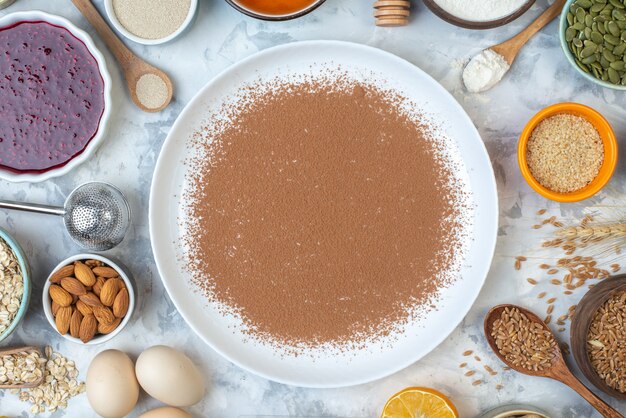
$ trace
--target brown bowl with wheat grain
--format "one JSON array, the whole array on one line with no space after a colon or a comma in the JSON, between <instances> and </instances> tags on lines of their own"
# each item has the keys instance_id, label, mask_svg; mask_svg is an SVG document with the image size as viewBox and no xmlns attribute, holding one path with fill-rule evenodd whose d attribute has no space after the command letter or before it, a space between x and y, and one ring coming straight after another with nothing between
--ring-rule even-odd
<instances>
[{"instance_id":1,"label":"brown bowl with wheat grain","mask_svg":"<svg viewBox=\"0 0 626 418\"><path fill-rule=\"evenodd\" d=\"M587 379L595 386L607 394L617 399L626 400L626 326L626 275L619 275L608 278L591 288L581 300L577 307L572 321L570 337L573 355L577 364Z\"/></svg>"}]
</instances>

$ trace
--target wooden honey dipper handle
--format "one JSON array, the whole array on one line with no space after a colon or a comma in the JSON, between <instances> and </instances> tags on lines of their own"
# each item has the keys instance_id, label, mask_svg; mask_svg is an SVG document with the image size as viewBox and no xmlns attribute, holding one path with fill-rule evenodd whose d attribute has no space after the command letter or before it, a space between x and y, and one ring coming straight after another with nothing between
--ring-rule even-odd
<instances>
[{"instance_id":1,"label":"wooden honey dipper handle","mask_svg":"<svg viewBox=\"0 0 626 418\"><path fill-rule=\"evenodd\" d=\"M408 19L410 14L410 0L379 0L374 3L374 16L376 19L376 25L386 27L404 26L408 23Z\"/></svg>"}]
</instances>

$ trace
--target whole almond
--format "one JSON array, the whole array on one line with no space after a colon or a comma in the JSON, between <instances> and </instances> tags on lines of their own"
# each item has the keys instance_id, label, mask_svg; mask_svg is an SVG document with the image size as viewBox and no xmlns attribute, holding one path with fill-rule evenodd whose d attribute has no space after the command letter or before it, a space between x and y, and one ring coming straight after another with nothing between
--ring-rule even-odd
<instances>
[{"instance_id":1,"label":"whole almond","mask_svg":"<svg viewBox=\"0 0 626 418\"><path fill-rule=\"evenodd\" d=\"M106 281L102 287L100 295L100 299L103 304L110 307L112 306L119 290L118 280L113 278Z\"/></svg>"},{"instance_id":2,"label":"whole almond","mask_svg":"<svg viewBox=\"0 0 626 418\"><path fill-rule=\"evenodd\" d=\"M76 303L76 308L80 311L83 316L92 315L93 311L91 307L79 299Z\"/></svg>"},{"instance_id":3,"label":"whole almond","mask_svg":"<svg viewBox=\"0 0 626 418\"><path fill-rule=\"evenodd\" d=\"M91 268L98 267L102 266L103 264L101 261L97 260L90 259L90 260L85 261L85 264Z\"/></svg>"},{"instance_id":4,"label":"whole almond","mask_svg":"<svg viewBox=\"0 0 626 418\"><path fill-rule=\"evenodd\" d=\"M119 276L118 272L114 269L110 267L93 267L93 272L96 276L100 276L106 278L112 278L117 277Z\"/></svg>"},{"instance_id":5,"label":"whole almond","mask_svg":"<svg viewBox=\"0 0 626 418\"><path fill-rule=\"evenodd\" d=\"M116 319L114 315L111 310L107 307L103 306L96 306L92 307L94 315L99 323L101 323L105 325L109 325L113 323Z\"/></svg>"},{"instance_id":6,"label":"whole almond","mask_svg":"<svg viewBox=\"0 0 626 418\"><path fill-rule=\"evenodd\" d=\"M56 316L57 312L60 307L55 301L52 301L51 304L51 309L53 316Z\"/></svg>"},{"instance_id":7,"label":"whole almond","mask_svg":"<svg viewBox=\"0 0 626 418\"><path fill-rule=\"evenodd\" d=\"M55 284L58 284L61 280L62 278L67 277L73 276L74 272L74 265L70 264L59 269L52 274L49 280L51 282Z\"/></svg>"},{"instance_id":8,"label":"whole almond","mask_svg":"<svg viewBox=\"0 0 626 418\"><path fill-rule=\"evenodd\" d=\"M83 285L88 286L93 286L96 281L96 277L93 272L91 268L85 264L81 262L77 262L74 267L74 275Z\"/></svg>"},{"instance_id":9,"label":"whole almond","mask_svg":"<svg viewBox=\"0 0 626 418\"><path fill-rule=\"evenodd\" d=\"M100 322L98 324L98 332L101 334L108 334L114 331L119 325L121 321L121 318L116 318L112 323L107 325Z\"/></svg>"},{"instance_id":10,"label":"whole almond","mask_svg":"<svg viewBox=\"0 0 626 418\"><path fill-rule=\"evenodd\" d=\"M128 290L125 288L120 290L115 298L113 305L113 312L116 317L120 318L124 317L127 313L129 308L129 295Z\"/></svg>"},{"instance_id":11,"label":"whole almond","mask_svg":"<svg viewBox=\"0 0 626 418\"><path fill-rule=\"evenodd\" d=\"M59 308L59 309L55 318L55 321L57 329L60 334L65 335L69 331L72 314L73 308L69 306L62 307Z\"/></svg>"},{"instance_id":12,"label":"whole almond","mask_svg":"<svg viewBox=\"0 0 626 418\"><path fill-rule=\"evenodd\" d=\"M58 304L59 306L64 307L70 306L73 300L72 295L60 286L55 284L54 284L49 287L49 294L52 300Z\"/></svg>"},{"instance_id":13,"label":"whole almond","mask_svg":"<svg viewBox=\"0 0 626 418\"><path fill-rule=\"evenodd\" d=\"M70 331L70 335L75 338L79 338L80 334L80 328L82 321L83 317L82 313L78 310L74 310L74 311L71 317L69 331Z\"/></svg>"},{"instance_id":14,"label":"whole almond","mask_svg":"<svg viewBox=\"0 0 626 418\"><path fill-rule=\"evenodd\" d=\"M84 295L79 296L79 300L83 302L87 305L93 308L95 306L102 306L102 304L99 297L94 294L94 293L89 292Z\"/></svg>"},{"instance_id":15,"label":"whole almond","mask_svg":"<svg viewBox=\"0 0 626 418\"><path fill-rule=\"evenodd\" d=\"M103 286L106 281L106 278L102 277L98 277L96 283L94 284L92 289L94 294L98 295L99 297Z\"/></svg>"},{"instance_id":16,"label":"whole almond","mask_svg":"<svg viewBox=\"0 0 626 418\"><path fill-rule=\"evenodd\" d=\"M62 278L60 283L61 287L71 294L79 296L87 293L84 285L80 281L75 278L69 277Z\"/></svg>"},{"instance_id":17,"label":"whole almond","mask_svg":"<svg viewBox=\"0 0 626 418\"><path fill-rule=\"evenodd\" d=\"M95 335L97 331L98 322L94 315L86 315L83 319L80 326L79 333L79 337L83 343L86 343L92 339Z\"/></svg>"}]
</instances>

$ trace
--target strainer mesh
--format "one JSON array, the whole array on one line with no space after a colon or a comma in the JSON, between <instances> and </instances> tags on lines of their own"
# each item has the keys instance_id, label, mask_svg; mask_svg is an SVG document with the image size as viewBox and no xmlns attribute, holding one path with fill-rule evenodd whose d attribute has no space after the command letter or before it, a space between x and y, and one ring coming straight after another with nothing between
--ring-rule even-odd
<instances>
[{"instance_id":1,"label":"strainer mesh","mask_svg":"<svg viewBox=\"0 0 626 418\"><path fill-rule=\"evenodd\" d=\"M68 233L82 247L93 250L107 250L117 245L122 241L130 223L130 213L128 205L124 197L120 191L105 183L88 183L76 189L67 199L65 207L66 212L64 218Z\"/></svg>"}]
</instances>

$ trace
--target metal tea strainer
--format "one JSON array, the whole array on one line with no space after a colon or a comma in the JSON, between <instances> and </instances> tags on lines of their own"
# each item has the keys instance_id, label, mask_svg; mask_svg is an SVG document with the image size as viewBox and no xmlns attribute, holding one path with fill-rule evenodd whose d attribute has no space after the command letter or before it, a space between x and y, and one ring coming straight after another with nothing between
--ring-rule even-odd
<instances>
[{"instance_id":1,"label":"metal tea strainer","mask_svg":"<svg viewBox=\"0 0 626 418\"><path fill-rule=\"evenodd\" d=\"M130 225L130 208L125 197L119 189L107 183L99 182L91 182L81 185L73 190L67 198L63 208L59 207L35 204L31 204L0 200L0 208L14 209L18 210L62 216L69 236L80 246L88 250L101 251L113 248L122 241Z\"/></svg>"}]
</instances>

